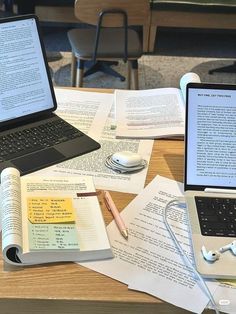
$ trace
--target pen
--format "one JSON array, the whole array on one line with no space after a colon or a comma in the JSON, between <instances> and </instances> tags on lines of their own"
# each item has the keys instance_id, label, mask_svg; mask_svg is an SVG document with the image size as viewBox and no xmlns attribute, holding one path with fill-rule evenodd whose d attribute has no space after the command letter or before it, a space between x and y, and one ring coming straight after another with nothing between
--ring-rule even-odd
<instances>
[{"instance_id":1,"label":"pen","mask_svg":"<svg viewBox=\"0 0 236 314\"><path fill-rule=\"evenodd\" d=\"M76 193L77 195L77 197L85 197L94 196L98 196L100 193L100 191L97 192L97 191L93 192L80 192Z\"/></svg>"},{"instance_id":2,"label":"pen","mask_svg":"<svg viewBox=\"0 0 236 314\"><path fill-rule=\"evenodd\" d=\"M104 197L106 205L108 209L109 210L110 210L113 216L119 230L122 236L126 239L128 239L128 232L123 220L122 219L119 212L114 203L111 197L109 192L108 191L104 191Z\"/></svg>"}]
</instances>

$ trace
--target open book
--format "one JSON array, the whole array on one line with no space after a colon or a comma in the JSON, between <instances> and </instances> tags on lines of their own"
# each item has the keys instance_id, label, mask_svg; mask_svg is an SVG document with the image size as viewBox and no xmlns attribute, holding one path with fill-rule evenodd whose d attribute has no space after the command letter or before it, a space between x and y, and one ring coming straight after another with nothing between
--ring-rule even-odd
<instances>
[{"instance_id":1,"label":"open book","mask_svg":"<svg viewBox=\"0 0 236 314\"><path fill-rule=\"evenodd\" d=\"M30 176L20 177L19 171L14 168L5 168L1 174L1 197L2 219L2 245L3 257L6 262L17 265L26 265L65 261L85 261L90 260L105 259L113 257L103 218L93 182L92 177L50 177Z\"/></svg>"},{"instance_id":2,"label":"open book","mask_svg":"<svg viewBox=\"0 0 236 314\"><path fill-rule=\"evenodd\" d=\"M198 75L194 73L187 73L180 79L180 88L164 88L145 90L116 90L115 93L116 119L116 138L160 138L178 136L184 136L185 104L186 85L190 82L200 82L200 79Z\"/></svg>"}]
</instances>

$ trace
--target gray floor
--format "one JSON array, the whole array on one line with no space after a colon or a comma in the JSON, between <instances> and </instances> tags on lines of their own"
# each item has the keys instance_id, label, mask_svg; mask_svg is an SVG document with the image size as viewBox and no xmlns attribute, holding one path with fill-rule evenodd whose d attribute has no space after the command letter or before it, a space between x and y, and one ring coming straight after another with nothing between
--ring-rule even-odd
<instances>
[{"instance_id":1,"label":"gray floor","mask_svg":"<svg viewBox=\"0 0 236 314\"><path fill-rule=\"evenodd\" d=\"M139 61L139 77L140 89L145 89L163 87L178 87L180 79L185 72L194 72L198 74L203 82L229 83L236 84L236 63L234 63L236 59L236 32L210 31L204 30L162 29L157 31L157 37L155 51L153 54L144 55ZM71 49L67 37L67 28L58 28L43 28L43 36L46 47L49 64L53 79L53 83L57 86L70 86L70 75ZM126 83L100 72L97 73L89 76L84 79L84 87L111 88L126 88ZM221 73L214 72L211 76L208 72L221 67L230 66L232 70L233 64L233 72ZM122 75L126 75L126 69L124 63L119 61L119 65L113 68Z\"/></svg>"}]
</instances>

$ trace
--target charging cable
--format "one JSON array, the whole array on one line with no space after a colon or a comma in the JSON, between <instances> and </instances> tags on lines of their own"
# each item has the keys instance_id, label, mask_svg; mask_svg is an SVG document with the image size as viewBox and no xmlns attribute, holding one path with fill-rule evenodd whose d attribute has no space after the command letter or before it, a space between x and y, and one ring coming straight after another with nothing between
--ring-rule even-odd
<instances>
[{"instance_id":1,"label":"charging cable","mask_svg":"<svg viewBox=\"0 0 236 314\"><path fill-rule=\"evenodd\" d=\"M179 252L183 257L187 263L193 270L195 274L200 281L211 302L216 314L220 314L220 312L218 309L214 299L207 285L201 276L192 264L190 260L187 255L186 255L174 233L169 224L167 220L167 218L168 210L173 206L185 207L186 209L186 205L183 197L179 197L181 198L174 199L168 202L165 207L164 210L163 217L166 227L174 241L179 251Z\"/></svg>"},{"instance_id":2,"label":"charging cable","mask_svg":"<svg viewBox=\"0 0 236 314\"><path fill-rule=\"evenodd\" d=\"M107 157L105 161L105 166L110 169L111 169L116 172L121 174L128 173L132 173L137 172L147 167L147 161L143 159L142 159L140 163L134 166L126 166L119 163L113 160L112 155L111 155Z\"/></svg>"}]
</instances>

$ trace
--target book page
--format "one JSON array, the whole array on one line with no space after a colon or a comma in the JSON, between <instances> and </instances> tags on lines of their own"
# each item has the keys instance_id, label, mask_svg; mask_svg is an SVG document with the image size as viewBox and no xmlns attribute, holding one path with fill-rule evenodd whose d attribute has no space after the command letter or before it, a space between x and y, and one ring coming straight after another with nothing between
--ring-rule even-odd
<instances>
[{"instance_id":1,"label":"book page","mask_svg":"<svg viewBox=\"0 0 236 314\"><path fill-rule=\"evenodd\" d=\"M163 88L159 89L155 89L135 91L115 90L116 120L117 127L116 132L116 137L120 138L124 137L129 138L155 138L171 136L179 136L184 134L184 104L180 90L176 88Z\"/></svg>"},{"instance_id":2,"label":"book page","mask_svg":"<svg viewBox=\"0 0 236 314\"><path fill-rule=\"evenodd\" d=\"M89 250L94 251L99 248L104 249L109 248L110 244L106 238L104 238L104 231L106 234L106 227L100 210L100 206L97 197L93 196L91 197L79 197L75 200L77 211L77 218L78 216L77 224L79 232L79 236L80 250L83 251Z\"/></svg>"},{"instance_id":3,"label":"book page","mask_svg":"<svg viewBox=\"0 0 236 314\"><path fill-rule=\"evenodd\" d=\"M13 246L17 246L19 249L22 245L22 235L21 212L21 203L20 180L20 174L18 170L14 168L7 168L2 171L1 176L1 210L2 220L2 250L4 251L4 255L8 247Z\"/></svg>"},{"instance_id":4,"label":"book page","mask_svg":"<svg viewBox=\"0 0 236 314\"><path fill-rule=\"evenodd\" d=\"M22 202L22 210L23 236L24 240L23 247L23 252L26 253L32 250L43 249L51 250L55 249L80 250L92 250L110 247L106 234L105 226L98 201L97 196L81 197L76 196L78 192L95 192L93 181L92 177L49 177L30 176L21 178ZM54 209L57 209L56 215Z\"/></svg>"}]
</instances>

